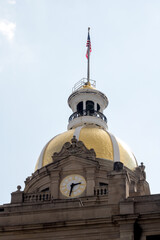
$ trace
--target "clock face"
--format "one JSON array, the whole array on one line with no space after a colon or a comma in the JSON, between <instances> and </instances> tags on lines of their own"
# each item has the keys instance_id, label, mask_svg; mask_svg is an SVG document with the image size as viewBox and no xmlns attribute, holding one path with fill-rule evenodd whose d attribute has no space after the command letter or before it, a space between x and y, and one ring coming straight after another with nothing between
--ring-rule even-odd
<instances>
[{"instance_id":1,"label":"clock face","mask_svg":"<svg viewBox=\"0 0 160 240\"><path fill-rule=\"evenodd\" d=\"M84 191L86 187L86 182L83 176L75 174L71 175L69 175L65 177L62 181L60 185L60 190L63 195L70 198L76 197L82 194Z\"/></svg>"}]
</instances>

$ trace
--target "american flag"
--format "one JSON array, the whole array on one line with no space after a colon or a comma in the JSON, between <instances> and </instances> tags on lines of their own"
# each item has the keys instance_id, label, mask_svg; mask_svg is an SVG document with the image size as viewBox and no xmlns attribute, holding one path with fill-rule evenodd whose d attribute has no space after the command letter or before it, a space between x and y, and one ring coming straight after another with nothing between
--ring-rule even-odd
<instances>
[{"instance_id":1,"label":"american flag","mask_svg":"<svg viewBox=\"0 0 160 240\"><path fill-rule=\"evenodd\" d=\"M88 60L88 48L89 50L89 55L91 53L92 49L91 48L91 44L89 30L88 32L88 36L86 46L87 48L86 57Z\"/></svg>"}]
</instances>

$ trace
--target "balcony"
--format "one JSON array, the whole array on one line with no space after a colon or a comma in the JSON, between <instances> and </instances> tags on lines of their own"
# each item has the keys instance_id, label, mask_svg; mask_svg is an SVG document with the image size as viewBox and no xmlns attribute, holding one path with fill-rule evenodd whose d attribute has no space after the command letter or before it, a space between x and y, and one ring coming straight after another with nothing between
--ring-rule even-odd
<instances>
[{"instance_id":1,"label":"balcony","mask_svg":"<svg viewBox=\"0 0 160 240\"><path fill-rule=\"evenodd\" d=\"M101 112L92 110L92 111L83 110L83 111L78 112L74 112L69 118L69 123L76 118L84 116L91 116L96 117L102 120L106 123L107 123L107 119L105 115L102 113Z\"/></svg>"}]
</instances>

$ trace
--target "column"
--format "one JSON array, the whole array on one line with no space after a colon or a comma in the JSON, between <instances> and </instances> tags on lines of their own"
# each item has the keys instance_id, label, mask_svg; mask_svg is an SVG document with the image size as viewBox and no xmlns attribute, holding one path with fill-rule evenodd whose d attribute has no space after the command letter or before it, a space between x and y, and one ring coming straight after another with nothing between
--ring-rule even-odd
<instances>
[{"instance_id":1,"label":"column","mask_svg":"<svg viewBox=\"0 0 160 240\"><path fill-rule=\"evenodd\" d=\"M54 171L52 172L51 173L51 198L54 199L58 199L59 197L59 171Z\"/></svg>"},{"instance_id":2,"label":"column","mask_svg":"<svg viewBox=\"0 0 160 240\"><path fill-rule=\"evenodd\" d=\"M86 170L86 179L87 183L86 196L94 196L95 181L95 169L91 168L90 168Z\"/></svg>"},{"instance_id":3,"label":"column","mask_svg":"<svg viewBox=\"0 0 160 240\"><path fill-rule=\"evenodd\" d=\"M108 174L108 181L109 179L108 186L108 203L111 204L117 204L125 199L129 196L129 178L126 170L122 170L118 171L114 170Z\"/></svg>"}]
</instances>

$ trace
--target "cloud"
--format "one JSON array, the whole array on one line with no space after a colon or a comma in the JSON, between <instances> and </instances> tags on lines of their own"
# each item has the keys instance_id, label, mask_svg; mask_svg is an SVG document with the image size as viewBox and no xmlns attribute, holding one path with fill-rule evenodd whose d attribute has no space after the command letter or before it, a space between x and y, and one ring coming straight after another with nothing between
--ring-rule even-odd
<instances>
[{"instance_id":1,"label":"cloud","mask_svg":"<svg viewBox=\"0 0 160 240\"><path fill-rule=\"evenodd\" d=\"M0 33L5 36L8 41L12 41L14 37L16 28L16 24L7 20L0 20Z\"/></svg>"},{"instance_id":2,"label":"cloud","mask_svg":"<svg viewBox=\"0 0 160 240\"><path fill-rule=\"evenodd\" d=\"M15 0L9 0L8 3L13 5L17 3L16 2Z\"/></svg>"}]
</instances>

